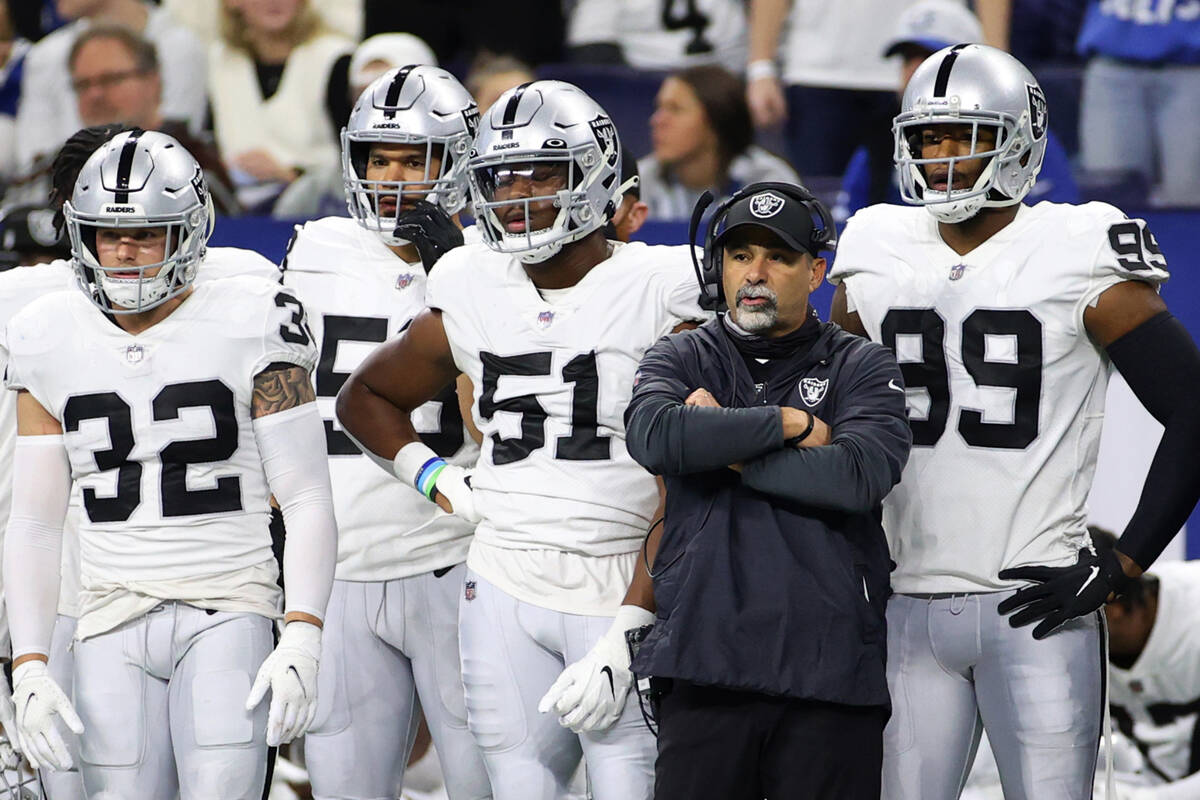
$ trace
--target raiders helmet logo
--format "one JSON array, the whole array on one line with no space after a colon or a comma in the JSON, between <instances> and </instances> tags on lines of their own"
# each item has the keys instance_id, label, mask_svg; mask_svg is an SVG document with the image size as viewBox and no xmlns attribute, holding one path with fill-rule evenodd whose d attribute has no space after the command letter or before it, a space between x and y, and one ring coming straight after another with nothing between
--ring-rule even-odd
<instances>
[{"instance_id":1,"label":"raiders helmet logo","mask_svg":"<svg viewBox=\"0 0 1200 800\"><path fill-rule=\"evenodd\" d=\"M756 217L765 219L776 215L783 207L785 203L784 199L778 195L771 192L764 192L754 196L751 200L749 208L751 214Z\"/></svg>"},{"instance_id":2,"label":"raiders helmet logo","mask_svg":"<svg viewBox=\"0 0 1200 800\"><path fill-rule=\"evenodd\" d=\"M610 166L616 166L619 154L619 149L617 145L617 135L615 125L607 116L598 116L589 123L595 138L600 147L602 153L606 155Z\"/></svg>"},{"instance_id":3,"label":"raiders helmet logo","mask_svg":"<svg viewBox=\"0 0 1200 800\"><path fill-rule=\"evenodd\" d=\"M471 137L475 136L478 130L480 119L480 113L476 105L472 105L462 113L464 123L468 133Z\"/></svg>"},{"instance_id":4,"label":"raiders helmet logo","mask_svg":"<svg viewBox=\"0 0 1200 800\"><path fill-rule=\"evenodd\" d=\"M802 399L806 406L810 407L814 407L822 401L827 391L829 382L827 378L823 379L811 378L803 378L800 382L799 387Z\"/></svg>"},{"instance_id":5,"label":"raiders helmet logo","mask_svg":"<svg viewBox=\"0 0 1200 800\"><path fill-rule=\"evenodd\" d=\"M1026 84L1027 90L1031 129L1034 141L1039 141L1045 136L1047 129L1048 108L1046 98L1040 87L1030 84Z\"/></svg>"}]
</instances>

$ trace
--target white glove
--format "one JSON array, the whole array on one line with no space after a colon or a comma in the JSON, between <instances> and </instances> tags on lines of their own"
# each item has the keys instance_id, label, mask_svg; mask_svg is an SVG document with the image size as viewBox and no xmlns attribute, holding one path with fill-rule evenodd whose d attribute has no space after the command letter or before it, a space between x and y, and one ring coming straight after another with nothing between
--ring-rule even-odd
<instances>
[{"instance_id":1,"label":"white glove","mask_svg":"<svg viewBox=\"0 0 1200 800\"><path fill-rule=\"evenodd\" d=\"M626 631L654 623L654 613L637 606L625 605L620 607L611 627L582 659L566 667L538 704L539 712L546 713L552 710L559 715L559 723L576 733L604 730L612 726L621 716L632 681L629 650L625 635Z\"/></svg>"},{"instance_id":2,"label":"white glove","mask_svg":"<svg viewBox=\"0 0 1200 800\"><path fill-rule=\"evenodd\" d=\"M401 480L415 486L421 492L432 499L431 489L435 489L448 500L455 515L473 524L479 523L482 518L475 508L473 493L469 484L470 471L462 467L447 463L430 448L419 441L406 445L398 451L393 461L393 472ZM431 462L437 465L429 469Z\"/></svg>"},{"instance_id":3,"label":"white glove","mask_svg":"<svg viewBox=\"0 0 1200 800\"><path fill-rule=\"evenodd\" d=\"M6 689L6 683L0 683L0 726L3 730L3 738L0 738L0 768L6 769L14 769L19 765L19 760L16 738L15 708L13 704L11 695Z\"/></svg>"},{"instance_id":4,"label":"white glove","mask_svg":"<svg viewBox=\"0 0 1200 800\"><path fill-rule=\"evenodd\" d=\"M245 707L250 711L260 704L270 688L272 695L268 714L267 745L276 746L289 742L305 733L311 724L316 712L316 682L321 646L322 629L312 623L293 621L286 624L277 646L263 663L251 688Z\"/></svg>"},{"instance_id":5,"label":"white glove","mask_svg":"<svg viewBox=\"0 0 1200 800\"><path fill-rule=\"evenodd\" d=\"M55 726L54 717L59 716L75 735L83 734L84 727L70 701L48 672L46 662L31 659L13 669L16 746L35 770L45 767L61 771L71 769L72 763L66 744Z\"/></svg>"}]
</instances>

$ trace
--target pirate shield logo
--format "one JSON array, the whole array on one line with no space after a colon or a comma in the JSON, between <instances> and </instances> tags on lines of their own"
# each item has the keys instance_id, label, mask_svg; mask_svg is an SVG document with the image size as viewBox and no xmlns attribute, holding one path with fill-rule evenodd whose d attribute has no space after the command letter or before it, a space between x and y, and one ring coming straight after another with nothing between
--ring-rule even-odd
<instances>
[{"instance_id":1,"label":"pirate shield logo","mask_svg":"<svg viewBox=\"0 0 1200 800\"><path fill-rule=\"evenodd\" d=\"M1048 109L1045 96L1040 87L1026 83L1032 135L1035 142L1039 141L1045 136L1047 129Z\"/></svg>"},{"instance_id":2,"label":"pirate shield logo","mask_svg":"<svg viewBox=\"0 0 1200 800\"><path fill-rule=\"evenodd\" d=\"M822 401L827 391L829 382L827 378L823 379L811 378L803 378L800 382L799 386L801 398L807 407L814 407Z\"/></svg>"},{"instance_id":3,"label":"pirate shield logo","mask_svg":"<svg viewBox=\"0 0 1200 800\"><path fill-rule=\"evenodd\" d=\"M783 198L771 192L763 192L754 196L751 200L749 208L751 214L756 217L761 218L768 218L773 216L779 212L783 207L785 203Z\"/></svg>"}]
</instances>

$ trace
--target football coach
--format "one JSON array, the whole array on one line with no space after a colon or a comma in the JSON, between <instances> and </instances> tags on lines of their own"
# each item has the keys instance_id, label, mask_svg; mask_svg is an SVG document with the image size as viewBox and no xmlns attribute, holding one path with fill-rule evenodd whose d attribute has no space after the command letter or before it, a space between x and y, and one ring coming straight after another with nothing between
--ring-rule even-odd
<instances>
[{"instance_id":1,"label":"football coach","mask_svg":"<svg viewBox=\"0 0 1200 800\"><path fill-rule=\"evenodd\" d=\"M709 224L698 276L708 300L727 304L728 312L694 330L666 337L648 351L640 365L626 418L628 450L637 461L666 480L665 528L651 569L657 621L632 661L635 674L654 677L659 730L655 800L814 798L879 799L883 730L891 709L885 675L885 615L890 566L879 504L900 478L911 444L901 374L891 351L818 319L808 297L822 283L835 229L826 209L802 187L790 184L750 184L716 209ZM692 240L705 206L712 200L705 196L693 216Z\"/></svg>"}]
</instances>

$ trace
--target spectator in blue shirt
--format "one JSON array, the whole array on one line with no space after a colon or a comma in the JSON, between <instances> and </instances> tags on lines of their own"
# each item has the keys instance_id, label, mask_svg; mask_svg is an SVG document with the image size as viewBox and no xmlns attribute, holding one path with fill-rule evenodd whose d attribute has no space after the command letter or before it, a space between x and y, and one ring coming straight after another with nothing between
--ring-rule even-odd
<instances>
[{"instance_id":1,"label":"spectator in blue shirt","mask_svg":"<svg viewBox=\"0 0 1200 800\"><path fill-rule=\"evenodd\" d=\"M896 31L885 49L885 56L899 55L902 59L900 94L902 95L913 72L931 53L954 44L983 42L981 23L975 15L960 4L946 0L924 0L908 8L898 22ZM1079 191L1071 172L1067 154L1059 139L1050 131L1048 135L1046 155L1035 185L1027 197L1030 203L1043 201L1075 203L1079 201ZM870 154L866 147L860 147L850 158L833 211L839 225L855 212L869 204ZM893 178L885 202L901 203L893 171Z\"/></svg>"},{"instance_id":2,"label":"spectator in blue shirt","mask_svg":"<svg viewBox=\"0 0 1200 800\"><path fill-rule=\"evenodd\" d=\"M1078 52L1088 59L1082 91L1080 137L1082 166L1089 171L1135 170L1152 185L1151 204L1161 206L1200 206L1200 45L1200 18L1197 3L1172 0L1147 0L1139 3L1090 1L1078 42Z\"/></svg>"}]
</instances>

